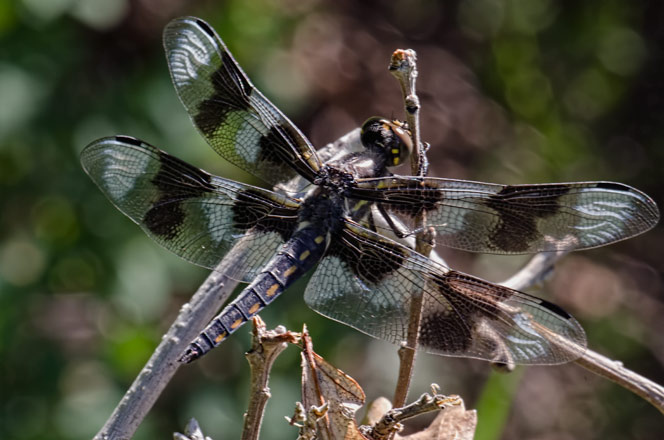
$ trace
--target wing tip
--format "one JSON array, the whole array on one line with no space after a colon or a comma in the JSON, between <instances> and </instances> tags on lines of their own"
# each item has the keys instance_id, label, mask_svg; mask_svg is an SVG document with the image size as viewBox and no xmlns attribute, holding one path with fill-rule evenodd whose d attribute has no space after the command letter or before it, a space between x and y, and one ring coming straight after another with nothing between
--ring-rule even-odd
<instances>
[{"instance_id":1,"label":"wing tip","mask_svg":"<svg viewBox=\"0 0 664 440\"><path fill-rule=\"evenodd\" d=\"M82 149L80 154L79 159L84 170L89 174L89 166L93 157L97 154L99 149L104 145L110 142L115 142L123 136L107 136L95 140L91 142Z\"/></svg>"},{"instance_id":2,"label":"wing tip","mask_svg":"<svg viewBox=\"0 0 664 440\"><path fill-rule=\"evenodd\" d=\"M215 38L216 34L214 30L208 23L203 20L199 18L194 18L194 20L198 27L211 37Z\"/></svg>"},{"instance_id":3,"label":"wing tip","mask_svg":"<svg viewBox=\"0 0 664 440\"><path fill-rule=\"evenodd\" d=\"M540 299L539 305L545 308L554 314L564 319L569 320L575 319L567 312L561 307L551 302Z\"/></svg>"},{"instance_id":4,"label":"wing tip","mask_svg":"<svg viewBox=\"0 0 664 440\"><path fill-rule=\"evenodd\" d=\"M653 221L652 226L656 224L659 219L660 214L659 209L655 201L647 194L640 190L628 185L616 182L608 181L601 181L596 183L596 188L604 190L621 192L632 195L647 207L650 215L649 220Z\"/></svg>"},{"instance_id":5,"label":"wing tip","mask_svg":"<svg viewBox=\"0 0 664 440\"><path fill-rule=\"evenodd\" d=\"M181 32L181 29L194 27L199 29L208 36L213 39L217 39L218 37L215 31L211 25L202 19L194 16L182 16L184 17L179 17L172 20L165 26L163 33L164 37L170 34ZM163 39L166 41L166 38Z\"/></svg>"},{"instance_id":6,"label":"wing tip","mask_svg":"<svg viewBox=\"0 0 664 440\"><path fill-rule=\"evenodd\" d=\"M117 135L111 138L118 142L125 143L136 146L143 146L144 142L134 137L125 135Z\"/></svg>"}]
</instances>

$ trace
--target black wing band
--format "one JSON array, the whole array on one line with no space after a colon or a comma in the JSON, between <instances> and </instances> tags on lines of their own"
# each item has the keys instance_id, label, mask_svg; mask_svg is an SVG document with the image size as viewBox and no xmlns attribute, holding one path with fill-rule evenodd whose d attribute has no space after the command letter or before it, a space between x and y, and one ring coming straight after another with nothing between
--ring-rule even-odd
<instances>
[{"instance_id":1,"label":"black wing band","mask_svg":"<svg viewBox=\"0 0 664 440\"><path fill-rule=\"evenodd\" d=\"M167 25L164 32L164 45L173 83L178 95L198 129L213 149L223 157L241 168L274 185L288 181L298 173L311 182L322 165L309 141L285 115L255 88L214 30L205 22L197 18L189 17L174 20Z\"/></svg>"},{"instance_id":2,"label":"black wing band","mask_svg":"<svg viewBox=\"0 0 664 440\"><path fill-rule=\"evenodd\" d=\"M214 268L234 245L238 247L236 255L242 259L234 264L243 264L247 271L246 277L250 280L274 251L292 235L297 223L298 202L266 190L213 176L142 141L127 136L117 136L97 140L82 150L81 161L84 169L115 206L140 226L155 241L188 261L209 268Z\"/></svg>"},{"instance_id":3,"label":"black wing band","mask_svg":"<svg viewBox=\"0 0 664 440\"><path fill-rule=\"evenodd\" d=\"M451 247L469 251L489 253L532 253L547 251L586 249L604 245L635 236L652 228L659 220L659 212L653 200L643 193L626 185L610 182L592 182L522 185L501 185L448 179L395 177L363 179L350 191L351 197L375 202L406 219L411 219L421 212L426 212L427 225L437 229L436 242Z\"/></svg>"},{"instance_id":4,"label":"black wing band","mask_svg":"<svg viewBox=\"0 0 664 440\"><path fill-rule=\"evenodd\" d=\"M333 239L326 257L322 260L307 287L305 299L309 306L323 315L344 323L375 337L396 343L406 341L411 300L414 293L423 292L424 298L423 315L420 330L420 346L427 351L439 354L483 359L495 362L521 364L557 364L571 361L582 355L586 343L584 331L575 319L555 305L523 293L448 269L395 242L387 240L372 232L353 224L347 224L339 236Z\"/></svg>"}]
</instances>

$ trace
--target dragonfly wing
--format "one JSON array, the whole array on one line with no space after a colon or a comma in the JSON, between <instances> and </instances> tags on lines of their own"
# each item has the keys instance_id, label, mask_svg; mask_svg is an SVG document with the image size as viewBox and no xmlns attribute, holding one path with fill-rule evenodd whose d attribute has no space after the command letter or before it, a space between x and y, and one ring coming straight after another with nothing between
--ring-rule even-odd
<instances>
[{"instance_id":1,"label":"dragonfly wing","mask_svg":"<svg viewBox=\"0 0 664 440\"><path fill-rule=\"evenodd\" d=\"M215 151L229 161L273 185L285 182L298 174L311 181L321 167L321 163L309 141L285 115L255 88L214 30L202 20L190 17L173 20L164 30L164 45L173 83L179 97L199 131Z\"/></svg>"},{"instance_id":2,"label":"dragonfly wing","mask_svg":"<svg viewBox=\"0 0 664 440\"><path fill-rule=\"evenodd\" d=\"M477 358L497 362L521 364L557 364L571 361L582 355L586 343L584 331L575 319L557 306L532 296L448 269L397 243L349 222L332 244L309 283L305 295L306 303L316 311L375 337L396 343L407 340L408 322L413 295L421 292L423 296L423 314L420 329L420 347L429 352L445 355Z\"/></svg>"},{"instance_id":3,"label":"dragonfly wing","mask_svg":"<svg viewBox=\"0 0 664 440\"><path fill-rule=\"evenodd\" d=\"M213 269L236 244L236 256L242 256L242 261L235 263L245 265L249 281L276 249L290 237L297 224L298 202L270 191L213 176L140 140L122 135L97 140L82 150L81 161L86 172L116 207L140 226L155 241L186 260Z\"/></svg>"},{"instance_id":4,"label":"dragonfly wing","mask_svg":"<svg viewBox=\"0 0 664 440\"><path fill-rule=\"evenodd\" d=\"M513 254L593 248L635 236L652 228L660 218L657 206L651 198L630 186L611 182L590 182L524 185L503 185L448 179L403 177L390 177L360 180L352 192L353 197L380 203L385 209L402 217L412 219L421 212L426 212L426 223L437 230L436 242L451 247L475 252Z\"/></svg>"}]
</instances>

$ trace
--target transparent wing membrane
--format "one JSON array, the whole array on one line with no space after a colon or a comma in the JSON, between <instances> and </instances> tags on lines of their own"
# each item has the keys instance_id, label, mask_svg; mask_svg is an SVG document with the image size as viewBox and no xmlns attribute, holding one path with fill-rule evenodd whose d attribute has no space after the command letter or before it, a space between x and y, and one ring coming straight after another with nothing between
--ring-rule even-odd
<instances>
[{"instance_id":1,"label":"transparent wing membrane","mask_svg":"<svg viewBox=\"0 0 664 440\"><path fill-rule=\"evenodd\" d=\"M511 186L447 179L392 176L384 178L362 179L351 192L353 197L378 203L390 212L408 220L413 218L420 212L426 212L427 224L437 230L436 243L473 252L515 254L593 248L635 236L652 228L659 220L659 212L653 200L643 193L626 185L609 182L593 182L523 185Z\"/></svg>"},{"instance_id":2,"label":"transparent wing membrane","mask_svg":"<svg viewBox=\"0 0 664 440\"><path fill-rule=\"evenodd\" d=\"M242 251L234 255L243 255L242 260L236 263L245 265L248 279L269 259L269 254L286 241L296 226L298 203L285 197L266 190L213 176L137 139L121 136L101 139L92 143L82 152L81 159L84 169L115 206L140 226L155 241L186 260L213 269L237 242L241 241Z\"/></svg>"}]
</instances>

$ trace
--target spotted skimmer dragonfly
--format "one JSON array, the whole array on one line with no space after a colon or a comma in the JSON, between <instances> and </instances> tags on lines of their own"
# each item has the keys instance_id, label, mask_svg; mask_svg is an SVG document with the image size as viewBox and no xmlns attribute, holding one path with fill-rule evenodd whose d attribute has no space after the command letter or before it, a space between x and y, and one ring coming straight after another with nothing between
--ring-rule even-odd
<instances>
[{"instance_id":1,"label":"spotted skimmer dragonfly","mask_svg":"<svg viewBox=\"0 0 664 440\"><path fill-rule=\"evenodd\" d=\"M219 155L277 188L296 177L307 184L298 194L272 191L214 176L140 140L125 136L104 137L87 146L80 157L85 170L116 207L138 224L153 240L192 263L214 269L225 257L229 267L241 268L246 287L191 344L180 360L189 363L217 346L306 272L318 265L305 291L305 301L314 310L375 337L398 343L406 339L412 293L423 291L424 303L419 342L424 350L435 353L519 364L558 364L582 355L586 336L577 321L559 307L538 298L452 270L384 234L387 229L407 226L420 212L426 212L427 225L437 230L437 243L466 251L510 254L593 248L637 235L653 227L659 216L655 203L642 192L620 183L594 182L527 185L503 185L448 179L394 175L387 169L404 161L413 147L406 124L377 117L368 119L361 128L362 149L323 163L310 142L286 116L254 87L214 30L199 18L183 18L172 21L164 31L165 51L174 87L197 129ZM560 340L571 342L577 350L560 349ZM392 237L405 235L396 230Z\"/></svg>"}]
</instances>

